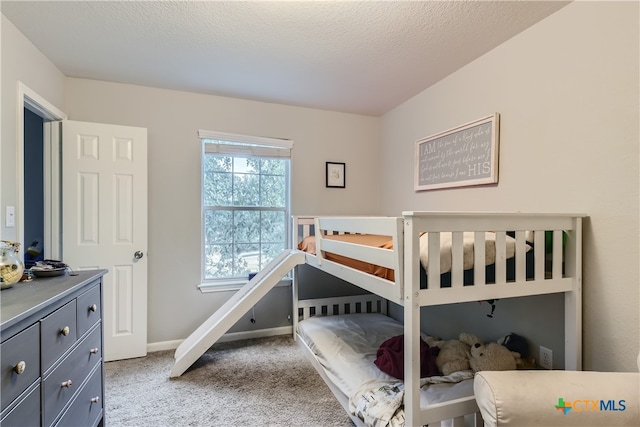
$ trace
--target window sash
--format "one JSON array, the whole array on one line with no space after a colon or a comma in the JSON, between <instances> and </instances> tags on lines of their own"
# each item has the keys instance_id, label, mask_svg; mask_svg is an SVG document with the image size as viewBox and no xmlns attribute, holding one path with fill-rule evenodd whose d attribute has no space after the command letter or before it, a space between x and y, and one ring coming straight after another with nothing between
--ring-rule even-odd
<instances>
[{"instance_id":1,"label":"window sash","mask_svg":"<svg viewBox=\"0 0 640 427\"><path fill-rule=\"evenodd\" d=\"M203 166L205 154L210 154L235 157L251 157L264 159L273 158L290 159L293 141L280 139L245 136L200 130L198 135L202 138L203 148ZM206 262L207 246L212 244L206 242L205 216L208 211L258 211L262 212L275 211L284 213L284 250L288 247L290 240L290 228L288 219L290 212L290 164L287 160L285 176L285 207L261 206L244 206L240 205L224 206L210 206L204 205L204 180L201 188L203 192L201 200L202 222L202 241L201 245L202 257L202 282L218 286L236 282L240 279L247 279L241 276L230 276L223 278L206 278L207 267ZM262 248L262 240L257 244ZM231 243L235 250L236 242Z\"/></svg>"}]
</instances>

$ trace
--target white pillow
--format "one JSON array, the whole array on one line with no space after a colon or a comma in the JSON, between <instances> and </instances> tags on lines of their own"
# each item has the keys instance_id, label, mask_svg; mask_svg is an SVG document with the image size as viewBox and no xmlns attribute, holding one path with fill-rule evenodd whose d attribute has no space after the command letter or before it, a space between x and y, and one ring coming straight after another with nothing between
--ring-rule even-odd
<instances>
[{"instance_id":1,"label":"white pillow","mask_svg":"<svg viewBox=\"0 0 640 427\"><path fill-rule=\"evenodd\" d=\"M440 274L451 271L452 263L452 232L440 232ZM466 270L472 268L474 264L474 232L463 232L463 269ZM496 235L494 232L485 232L485 265L489 265L495 263L496 253L495 245ZM420 238L420 258L422 266L427 270L428 254L428 233L424 233ZM515 248L516 240L512 237L506 234L506 258L509 259L515 256ZM527 253L531 248L527 243L526 248Z\"/></svg>"}]
</instances>

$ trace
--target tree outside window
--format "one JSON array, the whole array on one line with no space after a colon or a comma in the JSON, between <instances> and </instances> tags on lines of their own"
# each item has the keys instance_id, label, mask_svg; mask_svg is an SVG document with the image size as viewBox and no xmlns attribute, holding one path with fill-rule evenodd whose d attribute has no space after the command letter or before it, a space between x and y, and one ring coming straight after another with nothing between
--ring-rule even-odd
<instances>
[{"instance_id":1,"label":"tree outside window","mask_svg":"<svg viewBox=\"0 0 640 427\"><path fill-rule=\"evenodd\" d=\"M203 188L202 195L203 217L203 282L222 282L247 278L249 274L261 270L282 251L287 248L287 219L289 215L289 187L290 159L286 157L272 157L265 155L229 154L223 149L213 153L203 152Z\"/></svg>"}]
</instances>

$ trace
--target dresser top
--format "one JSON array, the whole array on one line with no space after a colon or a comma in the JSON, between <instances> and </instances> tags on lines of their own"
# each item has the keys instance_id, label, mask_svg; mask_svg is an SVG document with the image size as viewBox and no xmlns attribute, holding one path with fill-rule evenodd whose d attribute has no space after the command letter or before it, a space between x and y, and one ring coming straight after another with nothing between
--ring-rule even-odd
<instances>
[{"instance_id":1,"label":"dresser top","mask_svg":"<svg viewBox=\"0 0 640 427\"><path fill-rule=\"evenodd\" d=\"M0 330L4 330L37 312L47 306L77 293L89 284L106 274L108 270L87 270L76 272L79 274L72 276L68 274L56 277L36 278L29 282L18 282L13 287L0 291Z\"/></svg>"}]
</instances>

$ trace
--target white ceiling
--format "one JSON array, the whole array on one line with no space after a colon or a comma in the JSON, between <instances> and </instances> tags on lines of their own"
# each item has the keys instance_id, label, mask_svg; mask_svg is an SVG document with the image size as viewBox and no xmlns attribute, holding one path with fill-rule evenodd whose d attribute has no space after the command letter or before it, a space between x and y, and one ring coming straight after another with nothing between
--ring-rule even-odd
<instances>
[{"instance_id":1,"label":"white ceiling","mask_svg":"<svg viewBox=\"0 0 640 427\"><path fill-rule=\"evenodd\" d=\"M556 1L187 1L69 1L4 1L0 2L2 13L67 76L164 88L368 115L379 116L421 92L441 79L569 3Z\"/></svg>"}]
</instances>

